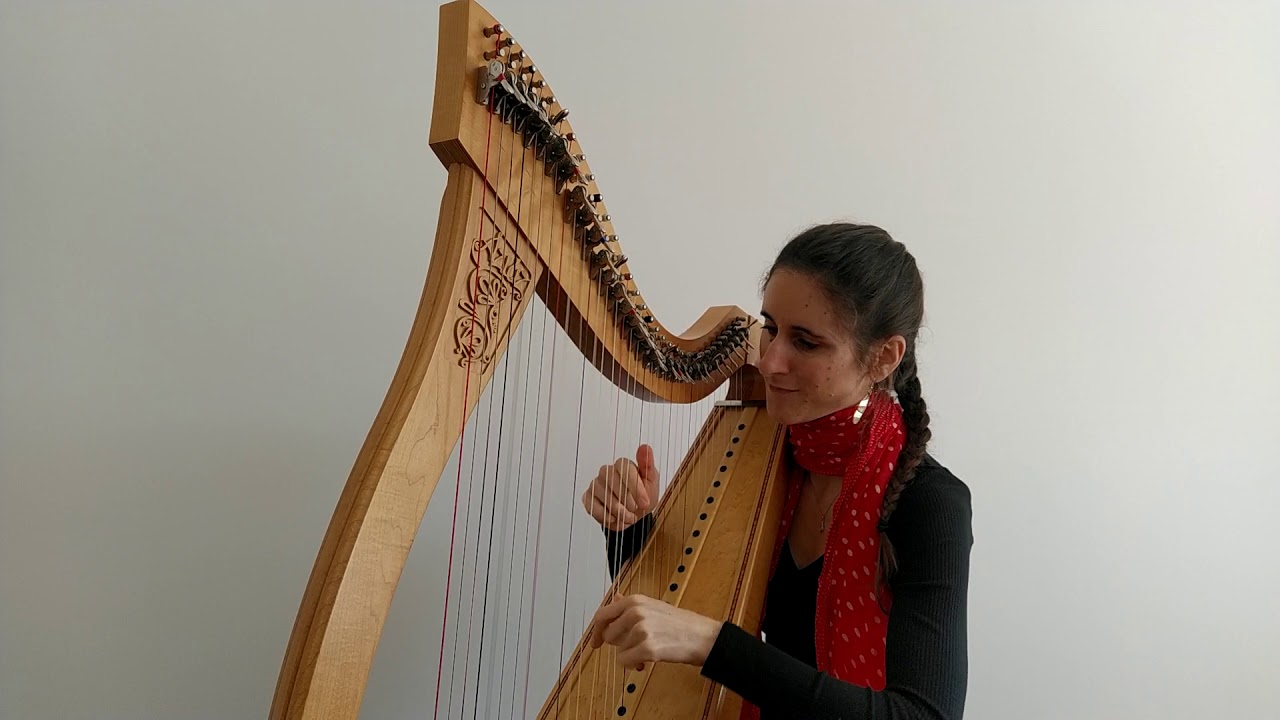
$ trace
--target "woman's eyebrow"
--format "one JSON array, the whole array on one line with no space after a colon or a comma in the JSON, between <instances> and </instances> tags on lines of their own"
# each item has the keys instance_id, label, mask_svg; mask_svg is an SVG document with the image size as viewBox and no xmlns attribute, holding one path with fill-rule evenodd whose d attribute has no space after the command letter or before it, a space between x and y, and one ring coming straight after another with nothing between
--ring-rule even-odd
<instances>
[{"instance_id":1,"label":"woman's eyebrow","mask_svg":"<svg viewBox=\"0 0 1280 720\"><path fill-rule=\"evenodd\" d=\"M797 325L791 325L792 329L813 337L819 339L823 339L825 336L806 327ZM776 322L772 316L762 309L760 312L761 316L767 320L776 324Z\"/></svg>"}]
</instances>

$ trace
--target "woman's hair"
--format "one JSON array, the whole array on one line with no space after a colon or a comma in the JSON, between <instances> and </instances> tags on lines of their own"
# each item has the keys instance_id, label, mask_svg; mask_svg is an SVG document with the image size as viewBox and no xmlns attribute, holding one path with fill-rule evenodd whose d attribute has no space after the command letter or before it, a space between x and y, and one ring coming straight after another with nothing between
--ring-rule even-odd
<instances>
[{"instance_id":1,"label":"woman's hair","mask_svg":"<svg viewBox=\"0 0 1280 720\"><path fill-rule=\"evenodd\" d=\"M928 412L917 373L916 344L924 313L923 281L914 258L905 247L878 226L837 223L814 226L787 242L765 278L765 283L779 268L798 272L817 280L843 319L854 340L858 363L867 368L875 344L898 334L904 337L907 345L900 363L886 384L891 384L902 407L906 438L897 466L885 492L879 529L881 539L878 586L885 587L896 566L896 557L885 529L900 497L924 457L931 435Z\"/></svg>"}]
</instances>

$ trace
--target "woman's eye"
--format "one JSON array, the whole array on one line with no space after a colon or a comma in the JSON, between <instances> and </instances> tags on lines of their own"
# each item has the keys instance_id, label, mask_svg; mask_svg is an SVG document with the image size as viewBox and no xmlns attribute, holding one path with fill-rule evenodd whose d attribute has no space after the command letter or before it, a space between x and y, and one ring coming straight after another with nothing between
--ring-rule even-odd
<instances>
[{"instance_id":1,"label":"woman's eye","mask_svg":"<svg viewBox=\"0 0 1280 720\"><path fill-rule=\"evenodd\" d=\"M763 330L771 336L776 336L777 332L776 326L765 325Z\"/></svg>"},{"instance_id":2,"label":"woman's eye","mask_svg":"<svg viewBox=\"0 0 1280 720\"><path fill-rule=\"evenodd\" d=\"M796 345L801 348L807 350L811 350L816 348L817 344L811 341L801 338L797 338L795 341Z\"/></svg>"}]
</instances>

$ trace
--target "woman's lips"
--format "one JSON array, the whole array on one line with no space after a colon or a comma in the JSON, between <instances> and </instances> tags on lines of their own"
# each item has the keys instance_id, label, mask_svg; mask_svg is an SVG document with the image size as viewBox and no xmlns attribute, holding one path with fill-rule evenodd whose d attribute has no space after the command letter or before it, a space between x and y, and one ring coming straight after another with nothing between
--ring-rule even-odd
<instances>
[{"instance_id":1,"label":"woman's lips","mask_svg":"<svg viewBox=\"0 0 1280 720\"><path fill-rule=\"evenodd\" d=\"M765 385L768 389L774 392L781 393L790 393L797 392L793 389L786 389L771 385Z\"/></svg>"}]
</instances>

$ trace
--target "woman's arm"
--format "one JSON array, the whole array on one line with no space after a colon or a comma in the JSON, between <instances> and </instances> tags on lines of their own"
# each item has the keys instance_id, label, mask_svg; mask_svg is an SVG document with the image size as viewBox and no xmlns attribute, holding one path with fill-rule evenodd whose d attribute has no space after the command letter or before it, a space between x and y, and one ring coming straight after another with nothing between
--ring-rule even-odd
<instances>
[{"instance_id":1,"label":"woman's arm","mask_svg":"<svg viewBox=\"0 0 1280 720\"><path fill-rule=\"evenodd\" d=\"M967 685L967 593L970 549L972 544L970 495L967 488L948 474L905 490L891 521L890 534L901 565L892 581L893 601L887 630L886 687L880 693L834 679L726 622L704 664L702 674L730 689L756 705L787 717L840 718L847 720L960 720L963 715Z\"/></svg>"}]
</instances>

